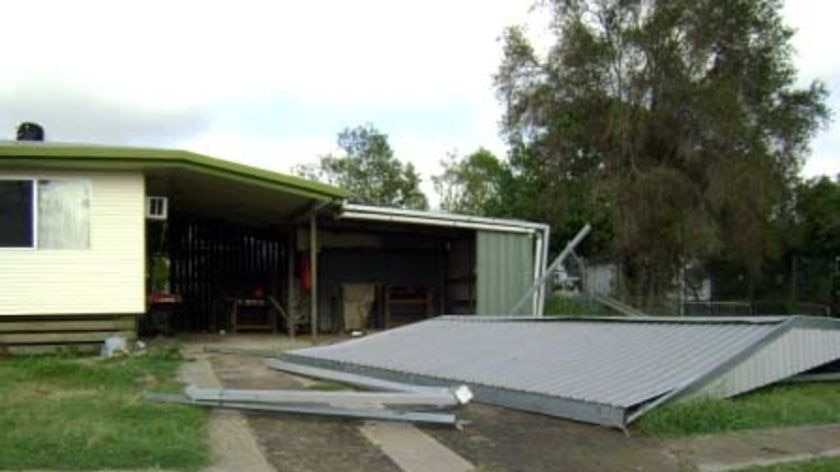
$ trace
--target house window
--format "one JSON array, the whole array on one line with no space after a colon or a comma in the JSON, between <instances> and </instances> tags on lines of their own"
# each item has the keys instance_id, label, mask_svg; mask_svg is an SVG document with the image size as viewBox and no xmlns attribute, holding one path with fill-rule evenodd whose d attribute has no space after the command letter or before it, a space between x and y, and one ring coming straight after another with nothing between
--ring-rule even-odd
<instances>
[{"instance_id":1,"label":"house window","mask_svg":"<svg viewBox=\"0 0 840 472\"><path fill-rule=\"evenodd\" d=\"M0 247L36 247L40 249L86 249L90 247L90 209L91 185L89 181L77 179L64 179L48 180L0 180Z\"/></svg>"},{"instance_id":2,"label":"house window","mask_svg":"<svg viewBox=\"0 0 840 472\"><path fill-rule=\"evenodd\" d=\"M34 242L33 211L33 182L29 180L0 180L0 247L32 247Z\"/></svg>"}]
</instances>

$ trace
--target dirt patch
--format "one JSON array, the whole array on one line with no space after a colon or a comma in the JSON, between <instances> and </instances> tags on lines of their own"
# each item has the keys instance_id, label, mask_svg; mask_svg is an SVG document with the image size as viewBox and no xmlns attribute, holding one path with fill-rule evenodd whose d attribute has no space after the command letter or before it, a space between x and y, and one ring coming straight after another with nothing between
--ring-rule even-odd
<instances>
[{"instance_id":1,"label":"dirt patch","mask_svg":"<svg viewBox=\"0 0 840 472\"><path fill-rule=\"evenodd\" d=\"M270 464L278 470L294 472L300 471L327 472L342 470L362 470L374 472L399 472L399 468L379 449L368 441L359 430L360 422L351 420L326 419L307 416L256 413L248 412L245 416ZM302 384L292 376L265 368L265 359L252 357L223 355L211 355L210 360L216 374L225 387L238 388L301 388Z\"/></svg>"},{"instance_id":2,"label":"dirt patch","mask_svg":"<svg viewBox=\"0 0 840 472\"><path fill-rule=\"evenodd\" d=\"M426 427L422 429L455 452L478 466L479 470L516 472L523 471L558 471L581 472L588 471L614 472L636 471L677 472L685 469L676 457L669 453L661 443L651 438L635 436L628 437L621 432L597 426L588 425L550 417L472 403L466 409L461 417L472 422L462 431L454 431L446 428Z\"/></svg>"}]
</instances>

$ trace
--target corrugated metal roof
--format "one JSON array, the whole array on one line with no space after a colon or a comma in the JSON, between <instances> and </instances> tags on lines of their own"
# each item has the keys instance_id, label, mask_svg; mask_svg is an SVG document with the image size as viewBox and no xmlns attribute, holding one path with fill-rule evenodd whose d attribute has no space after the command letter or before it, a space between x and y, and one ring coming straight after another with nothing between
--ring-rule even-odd
<instances>
[{"instance_id":1,"label":"corrugated metal roof","mask_svg":"<svg viewBox=\"0 0 840 472\"><path fill-rule=\"evenodd\" d=\"M788 328L791 319L783 317L718 318L570 318L538 319L471 317L444 317L333 345L296 350L290 353L287 360L328 365L351 370L354 365L369 374L386 373L407 375L413 380L434 383L455 382L484 387L487 399L498 400L499 395L525 394L511 405L592 422L622 426L630 410L653 400L678 393L700 380L711 382L709 375L734 362ZM617 425L612 413L579 413L586 403L622 413ZM528 408L535 400L541 401L563 400L560 404ZM827 351L821 356L814 356L810 363L819 362L833 354ZM482 401L482 391L479 387L476 398ZM837 323L821 326L836 329Z\"/></svg>"}]
</instances>

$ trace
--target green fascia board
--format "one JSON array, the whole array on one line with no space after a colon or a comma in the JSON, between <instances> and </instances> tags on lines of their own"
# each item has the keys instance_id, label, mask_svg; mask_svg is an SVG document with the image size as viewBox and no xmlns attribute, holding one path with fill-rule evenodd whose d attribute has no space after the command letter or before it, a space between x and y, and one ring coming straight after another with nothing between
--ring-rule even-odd
<instances>
[{"instance_id":1,"label":"green fascia board","mask_svg":"<svg viewBox=\"0 0 840 472\"><path fill-rule=\"evenodd\" d=\"M66 168L92 170L184 170L288 192L313 199L326 200L344 199L350 196L349 192L337 187L310 180L232 162L182 150L89 145L43 144L10 142L0 144L0 167L33 168Z\"/></svg>"}]
</instances>

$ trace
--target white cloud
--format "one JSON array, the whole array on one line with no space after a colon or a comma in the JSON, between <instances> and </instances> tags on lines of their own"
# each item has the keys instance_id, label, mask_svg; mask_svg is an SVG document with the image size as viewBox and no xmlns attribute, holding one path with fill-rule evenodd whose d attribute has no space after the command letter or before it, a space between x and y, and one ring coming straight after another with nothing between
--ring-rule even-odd
<instances>
[{"instance_id":1,"label":"white cloud","mask_svg":"<svg viewBox=\"0 0 840 472\"><path fill-rule=\"evenodd\" d=\"M430 97L459 97L487 85L499 53L493 42L503 26L515 21L527 10L526 2L443 1L401 2L369 0L361 1L260 2L256 1L219 2L169 1L117 2L110 1L26 2L4 5L4 17L8 19L0 36L5 44L14 44L5 60L15 65L14 76L27 78L33 75L55 74L100 91L103 95L160 105L205 103L220 98L259 96L267 94L300 94L338 101L422 101Z\"/></svg>"},{"instance_id":2,"label":"white cloud","mask_svg":"<svg viewBox=\"0 0 840 472\"><path fill-rule=\"evenodd\" d=\"M157 107L127 103L119 98L100 96L96 91L77 88L52 80L41 79L20 83L6 83L0 90L0 128L12 132L21 121L35 121L46 127L48 140L71 142L101 142L161 145L181 136L197 132L206 125L203 110L198 106Z\"/></svg>"},{"instance_id":3,"label":"white cloud","mask_svg":"<svg viewBox=\"0 0 840 472\"><path fill-rule=\"evenodd\" d=\"M235 131L208 131L176 143L178 147L196 152L222 157L246 164L276 171L289 173L297 164L312 164L317 162L317 156L337 151L334 138L276 138L252 135Z\"/></svg>"},{"instance_id":4,"label":"white cloud","mask_svg":"<svg viewBox=\"0 0 840 472\"><path fill-rule=\"evenodd\" d=\"M25 119L44 122L49 137L106 142L179 146L281 171L335 149L335 135L343 127L371 122L388 135L398 157L410 159L424 173L424 189L431 191L429 178L448 151L469 152L482 145L501 155L505 148L497 133L501 113L491 82L501 57L501 44L496 41L508 24L531 22L535 32L544 29L545 17L529 10L534 0L495 1L477 0L405 2L386 0L275 2L249 0L227 1L41 1L4 3L4 25L0 32L6 67L0 75L1 125L11 137L14 123ZM793 43L798 50L797 62L803 81L816 76L840 87L840 49L832 46L838 35L833 21L840 16L840 3L833 0L788 0L784 16L798 31ZM819 136L805 173L840 172L840 139L837 124ZM840 104L836 93L831 99L836 115ZM230 111L238 106L242 116Z\"/></svg>"},{"instance_id":5,"label":"white cloud","mask_svg":"<svg viewBox=\"0 0 840 472\"><path fill-rule=\"evenodd\" d=\"M800 85L807 86L813 80L821 80L827 84L831 94L827 103L835 119L830 126L820 132L812 143L812 152L803 169L803 175L807 176L840 174L840 127L837 122L840 117L840 49L835 44L839 38L836 19L840 17L840 2L833 0L790 0L785 4L784 13L785 22L797 31L791 41L795 49L795 63L798 69Z\"/></svg>"}]
</instances>

